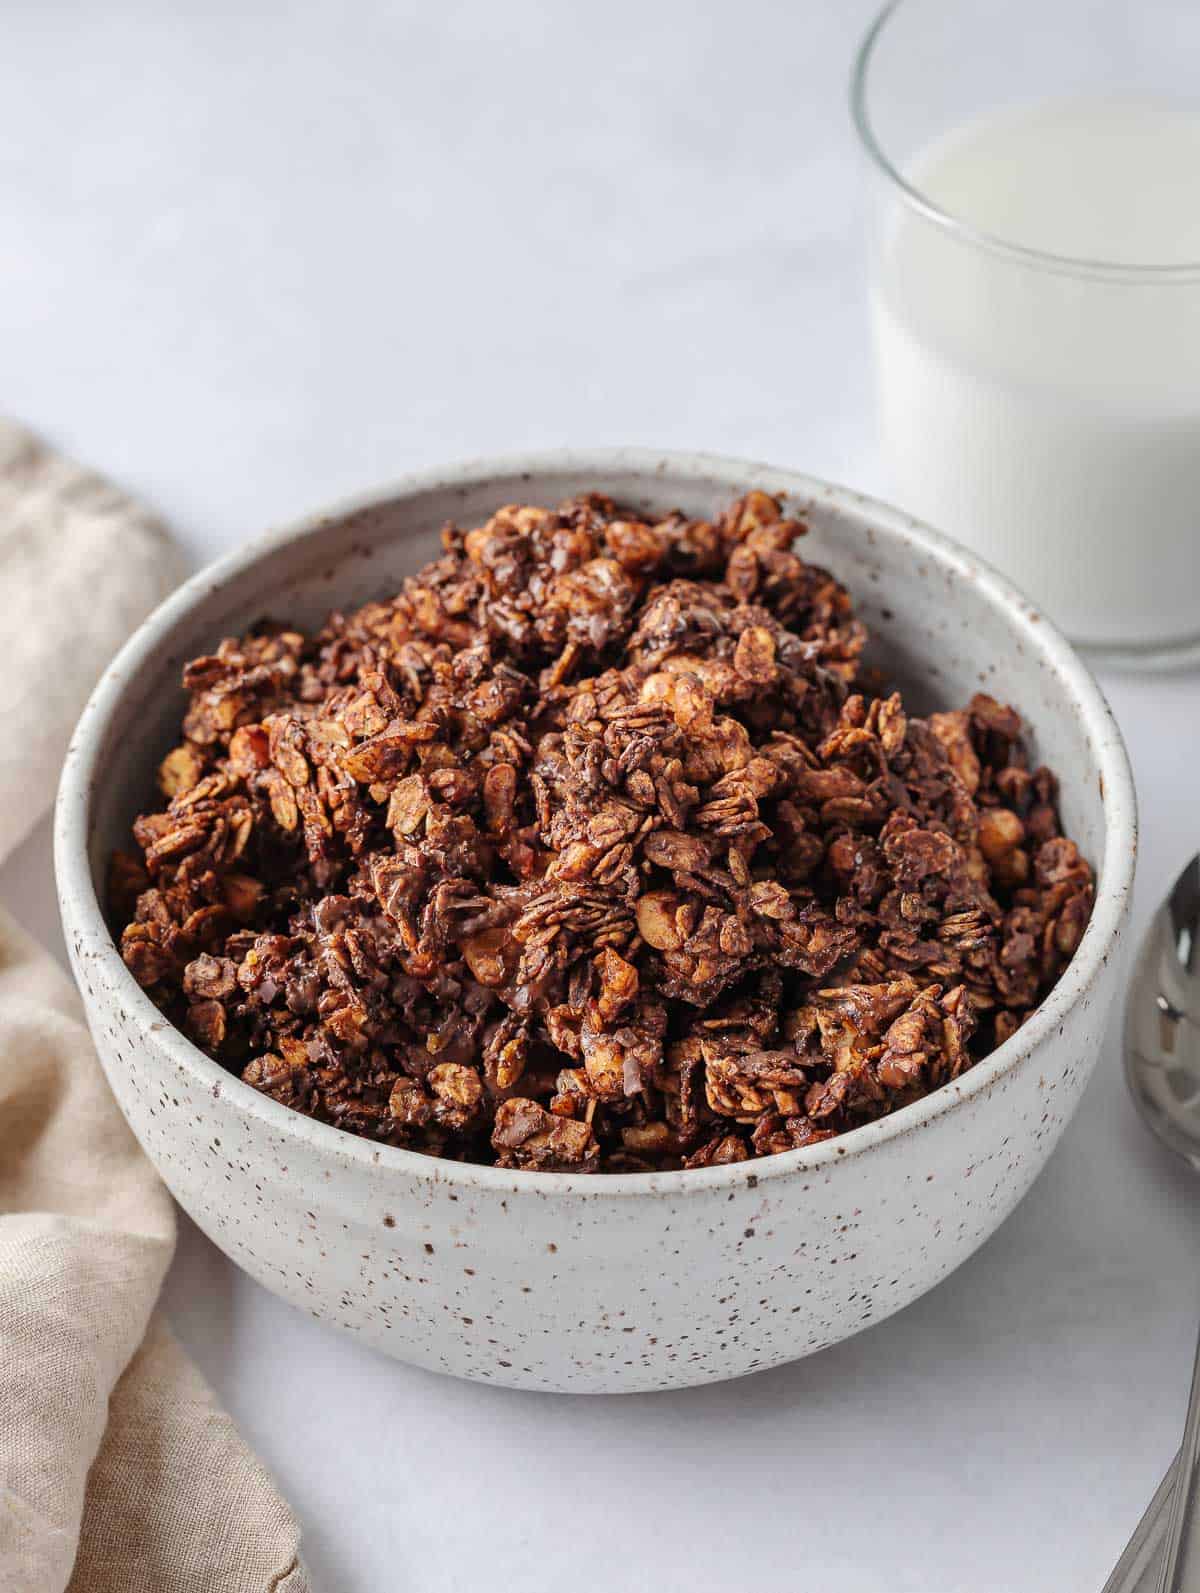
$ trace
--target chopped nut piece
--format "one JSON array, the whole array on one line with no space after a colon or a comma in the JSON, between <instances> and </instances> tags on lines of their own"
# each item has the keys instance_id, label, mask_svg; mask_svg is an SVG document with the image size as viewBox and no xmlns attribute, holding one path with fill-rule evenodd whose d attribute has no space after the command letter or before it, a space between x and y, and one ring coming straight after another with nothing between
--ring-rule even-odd
<instances>
[{"instance_id":1,"label":"chopped nut piece","mask_svg":"<svg viewBox=\"0 0 1200 1593\"><path fill-rule=\"evenodd\" d=\"M170 752L160 766L158 773L158 786L163 795L170 799L187 792L199 782L203 773L203 759L195 747L183 745Z\"/></svg>"},{"instance_id":2,"label":"chopped nut piece","mask_svg":"<svg viewBox=\"0 0 1200 1593\"><path fill-rule=\"evenodd\" d=\"M435 1098L435 1115L439 1121L456 1130L464 1129L481 1107L483 1099L483 1083L477 1071L465 1065L453 1063L443 1063L431 1068L427 1078L428 1085Z\"/></svg>"},{"instance_id":3,"label":"chopped nut piece","mask_svg":"<svg viewBox=\"0 0 1200 1593\"><path fill-rule=\"evenodd\" d=\"M497 1152L497 1165L509 1167L532 1167L545 1171L594 1171L599 1162L599 1148L591 1129L587 1124L552 1115L532 1100L516 1098L505 1102L498 1108L492 1135L492 1143Z\"/></svg>"},{"instance_id":4,"label":"chopped nut piece","mask_svg":"<svg viewBox=\"0 0 1200 1593\"><path fill-rule=\"evenodd\" d=\"M648 944L656 950L667 952L678 950L683 940L677 922L677 898L665 892L648 892L639 898L636 912L638 930Z\"/></svg>"},{"instance_id":5,"label":"chopped nut piece","mask_svg":"<svg viewBox=\"0 0 1200 1593\"><path fill-rule=\"evenodd\" d=\"M234 994L237 987L236 968L232 960L226 957L217 958L205 953L184 968L182 984L184 992L194 999L208 999L223 1000Z\"/></svg>"},{"instance_id":6,"label":"chopped nut piece","mask_svg":"<svg viewBox=\"0 0 1200 1593\"><path fill-rule=\"evenodd\" d=\"M498 986L503 984L507 977L504 954L507 948L514 945L510 932L505 929L490 929L462 941L461 948L463 958L479 983L486 986Z\"/></svg>"},{"instance_id":7,"label":"chopped nut piece","mask_svg":"<svg viewBox=\"0 0 1200 1593\"><path fill-rule=\"evenodd\" d=\"M1022 844L1025 836L1024 826L1016 814L1004 808L990 808L982 811L979 818L977 844L987 862L994 865Z\"/></svg>"}]
</instances>

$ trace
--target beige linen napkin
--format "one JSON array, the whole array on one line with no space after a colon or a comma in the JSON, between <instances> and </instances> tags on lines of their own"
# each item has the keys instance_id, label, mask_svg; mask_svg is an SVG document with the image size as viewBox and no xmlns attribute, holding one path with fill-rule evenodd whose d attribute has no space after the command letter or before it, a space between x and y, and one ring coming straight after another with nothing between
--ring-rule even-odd
<instances>
[{"instance_id":1,"label":"beige linen napkin","mask_svg":"<svg viewBox=\"0 0 1200 1593\"><path fill-rule=\"evenodd\" d=\"M128 1129L104 1081L70 980L0 907L0 1590L16 1593L308 1593L296 1521L274 1484L153 1309L176 1235L171 1200ZM179 578L178 552L154 517L106 483L51 452L21 428L0 419L0 861L18 843L50 802L70 729L96 676L136 623Z\"/></svg>"}]
</instances>

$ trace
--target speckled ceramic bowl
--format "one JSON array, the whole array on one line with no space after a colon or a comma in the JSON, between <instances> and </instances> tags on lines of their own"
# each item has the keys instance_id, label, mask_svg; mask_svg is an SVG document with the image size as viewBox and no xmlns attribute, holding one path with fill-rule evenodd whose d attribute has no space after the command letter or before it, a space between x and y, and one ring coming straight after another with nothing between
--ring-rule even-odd
<instances>
[{"instance_id":1,"label":"speckled ceramic bowl","mask_svg":"<svg viewBox=\"0 0 1200 1593\"><path fill-rule=\"evenodd\" d=\"M882 1319L931 1287L973 1251L1016 1205L1060 1136L1096 1059L1116 987L1135 856L1135 805L1126 755L1104 699L1068 645L1012 588L964 551L887 507L803 476L730 459L597 450L482 462L409 477L397 486L255 541L188 582L139 629L97 686L69 750L57 810L56 857L66 937L97 1045L113 1089L133 1129L178 1200L217 1245L266 1286L316 1316L399 1358L443 1371L527 1388L592 1392L654 1390L726 1378L802 1356ZM441 522L477 523L506 501L553 502L595 487L639 508L706 515L752 484L786 496L813 528L804 550L847 582L874 637L872 656L923 706L962 704L980 686L1016 703L1031 722L1036 754L1062 773L1065 826L1099 870L1096 910L1074 961L1044 1004L1013 1039L963 1077L898 1113L831 1142L759 1161L692 1172L594 1177L510 1172L443 1161L372 1144L295 1114L226 1073L163 1020L120 962L98 901L108 856L153 788L153 771L181 717L180 663L268 612L315 623L331 608L389 592L433 552Z\"/></svg>"}]
</instances>

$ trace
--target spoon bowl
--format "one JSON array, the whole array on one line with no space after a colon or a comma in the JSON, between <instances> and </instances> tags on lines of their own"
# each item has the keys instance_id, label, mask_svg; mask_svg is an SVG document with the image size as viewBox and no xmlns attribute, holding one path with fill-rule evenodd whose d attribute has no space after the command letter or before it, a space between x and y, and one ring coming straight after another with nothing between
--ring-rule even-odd
<instances>
[{"instance_id":1,"label":"spoon bowl","mask_svg":"<svg viewBox=\"0 0 1200 1593\"><path fill-rule=\"evenodd\" d=\"M1128 1083L1139 1111L1156 1136L1173 1152L1200 1172L1200 855L1187 864L1149 926L1138 957L1126 1013L1125 1064Z\"/></svg>"}]
</instances>

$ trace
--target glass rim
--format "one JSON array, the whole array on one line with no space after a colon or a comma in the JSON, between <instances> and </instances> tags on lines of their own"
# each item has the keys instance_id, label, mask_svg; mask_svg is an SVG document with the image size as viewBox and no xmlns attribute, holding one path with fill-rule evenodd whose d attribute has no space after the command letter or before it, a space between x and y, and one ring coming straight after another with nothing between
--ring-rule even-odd
<instances>
[{"instance_id":1,"label":"glass rim","mask_svg":"<svg viewBox=\"0 0 1200 1593\"><path fill-rule=\"evenodd\" d=\"M889 22L908 0L888 0L871 23L856 53L851 76L850 105L853 122L864 150L878 171L897 191L907 205L931 223L964 242L1032 268L1066 275L1135 284L1191 283L1200 280L1200 261L1167 264L1131 263L1060 254L1018 244L973 225L938 205L905 177L889 157L875 131L868 108L868 80L876 48Z\"/></svg>"}]
</instances>

